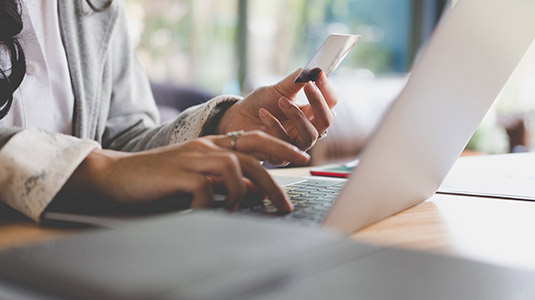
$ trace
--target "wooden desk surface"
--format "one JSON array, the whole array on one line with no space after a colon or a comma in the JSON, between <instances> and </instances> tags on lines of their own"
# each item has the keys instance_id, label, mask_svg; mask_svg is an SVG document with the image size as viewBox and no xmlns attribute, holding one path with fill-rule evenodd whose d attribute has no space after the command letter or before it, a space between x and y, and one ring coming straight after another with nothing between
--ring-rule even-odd
<instances>
[{"instance_id":1,"label":"wooden desk surface","mask_svg":"<svg viewBox=\"0 0 535 300\"><path fill-rule=\"evenodd\" d=\"M435 195L431 199L377 223L367 227L351 236L355 240L390 246L429 251L503 265L535 269L535 202L527 202L486 198L443 195ZM66 237L76 231L43 228L19 216L0 216L0 250L44 240ZM300 176L308 173L306 168L272 170L275 175Z\"/></svg>"},{"instance_id":2,"label":"wooden desk surface","mask_svg":"<svg viewBox=\"0 0 535 300\"><path fill-rule=\"evenodd\" d=\"M521 201L487 198L436 194L428 200L388 218L367 227L352 235L352 239L379 245L400 247L462 257L475 260L497 264L518 267L535 269L535 201ZM308 176L308 168L272 170L273 174L285 176Z\"/></svg>"},{"instance_id":3,"label":"wooden desk surface","mask_svg":"<svg viewBox=\"0 0 535 300\"><path fill-rule=\"evenodd\" d=\"M0 215L0 250L29 244L41 241L64 237L75 232L74 230L58 229L48 228L40 226L20 215L10 212L2 212Z\"/></svg>"}]
</instances>

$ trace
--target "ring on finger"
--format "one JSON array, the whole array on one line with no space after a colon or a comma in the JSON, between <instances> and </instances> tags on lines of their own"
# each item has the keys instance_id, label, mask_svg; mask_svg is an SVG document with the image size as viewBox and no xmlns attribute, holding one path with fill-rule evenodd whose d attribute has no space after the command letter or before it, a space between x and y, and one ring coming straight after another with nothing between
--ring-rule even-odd
<instances>
[{"instance_id":1,"label":"ring on finger","mask_svg":"<svg viewBox=\"0 0 535 300\"><path fill-rule=\"evenodd\" d=\"M229 132L225 135L229 137L230 137L230 146L231 150L235 151L237 150L237 146L236 146L238 138L245 132L242 130L238 130L240 131L235 131Z\"/></svg>"},{"instance_id":2,"label":"ring on finger","mask_svg":"<svg viewBox=\"0 0 535 300\"><path fill-rule=\"evenodd\" d=\"M324 139L327 135L327 130L324 131L324 132L319 135L317 139L319 140Z\"/></svg>"}]
</instances>

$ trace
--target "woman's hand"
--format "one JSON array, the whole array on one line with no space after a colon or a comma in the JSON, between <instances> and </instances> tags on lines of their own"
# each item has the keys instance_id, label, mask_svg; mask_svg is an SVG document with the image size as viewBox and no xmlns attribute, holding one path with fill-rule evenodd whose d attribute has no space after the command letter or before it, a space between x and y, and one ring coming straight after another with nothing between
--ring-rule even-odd
<instances>
[{"instance_id":1,"label":"woman's hand","mask_svg":"<svg viewBox=\"0 0 535 300\"><path fill-rule=\"evenodd\" d=\"M99 150L92 152L78 168L65 186L70 192L77 191L91 192L123 203L145 203L173 195L186 193L193 195L191 208L208 207L214 202L214 190L222 185L226 194L226 205L228 209L235 210L248 191L253 190L264 196L268 196L277 208L284 211L289 211L293 208L284 193L258 161L266 156L280 160L304 163L309 159L308 155L291 145L260 131L245 132L235 139L234 147L231 146L233 137L222 135L205 137L178 145L164 147L137 153L126 153L107 150Z\"/></svg>"},{"instance_id":2,"label":"woman's hand","mask_svg":"<svg viewBox=\"0 0 535 300\"><path fill-rule=\"evenodd\" d=\"M329 83L324 73L320 73L316 82L300 83L293 83L300 72L300 68L275 85L262 87L254 91L243 100L230 107L224 114L217 127L217 133L224 133L241 129L248 130L259 129L281 139L289 142L304 150L310 149L315 143L320 134L324 133L331 124L334 118L332 111L338 100L336 93ZM298 104L294 101L297 94L303 87L309 102L308 104Z\"/></svg>"}]
</instances>

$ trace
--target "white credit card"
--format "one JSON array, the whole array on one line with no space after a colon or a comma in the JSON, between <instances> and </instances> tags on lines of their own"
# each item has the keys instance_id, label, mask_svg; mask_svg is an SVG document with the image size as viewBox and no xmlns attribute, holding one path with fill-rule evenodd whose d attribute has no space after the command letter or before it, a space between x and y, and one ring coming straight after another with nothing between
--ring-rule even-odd
<instances>
[{"instance_id":1,"label":"white credit card","mask_svg":"<svg viewBox=\"0 0 535 300\"><path fill-rule=\"evenodd\" d=\"M316 80L321 70L328 76L333 72L347 55L360 38L360 35L338 34L334 33L330 34L312 58L307 64L295 81L296 83L312 81Z\"/></svg>"}]
</instances>

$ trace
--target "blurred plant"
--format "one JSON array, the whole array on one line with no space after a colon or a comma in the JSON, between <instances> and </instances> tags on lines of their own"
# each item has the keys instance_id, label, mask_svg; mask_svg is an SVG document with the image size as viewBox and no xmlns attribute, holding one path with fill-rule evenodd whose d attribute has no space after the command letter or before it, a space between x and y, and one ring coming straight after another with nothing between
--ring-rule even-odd
<instances>
[{"instance_id":1,"label":"blurred plant","mask_svg":"<svg viewBox=\"0 0 535 300\"><path fill-rule=\"evenodd\" d=\"M130 31L136 46L139 58L150 78L156 81L170 81L183 84L199 85L214 91L220 91L226 80L235 77L236 64L234 55L237 20L236 3L232 0L204 0L200 1L186 0L161 0L157 1L139 0L126 0Z\"/></svg>"}]
</instances>

